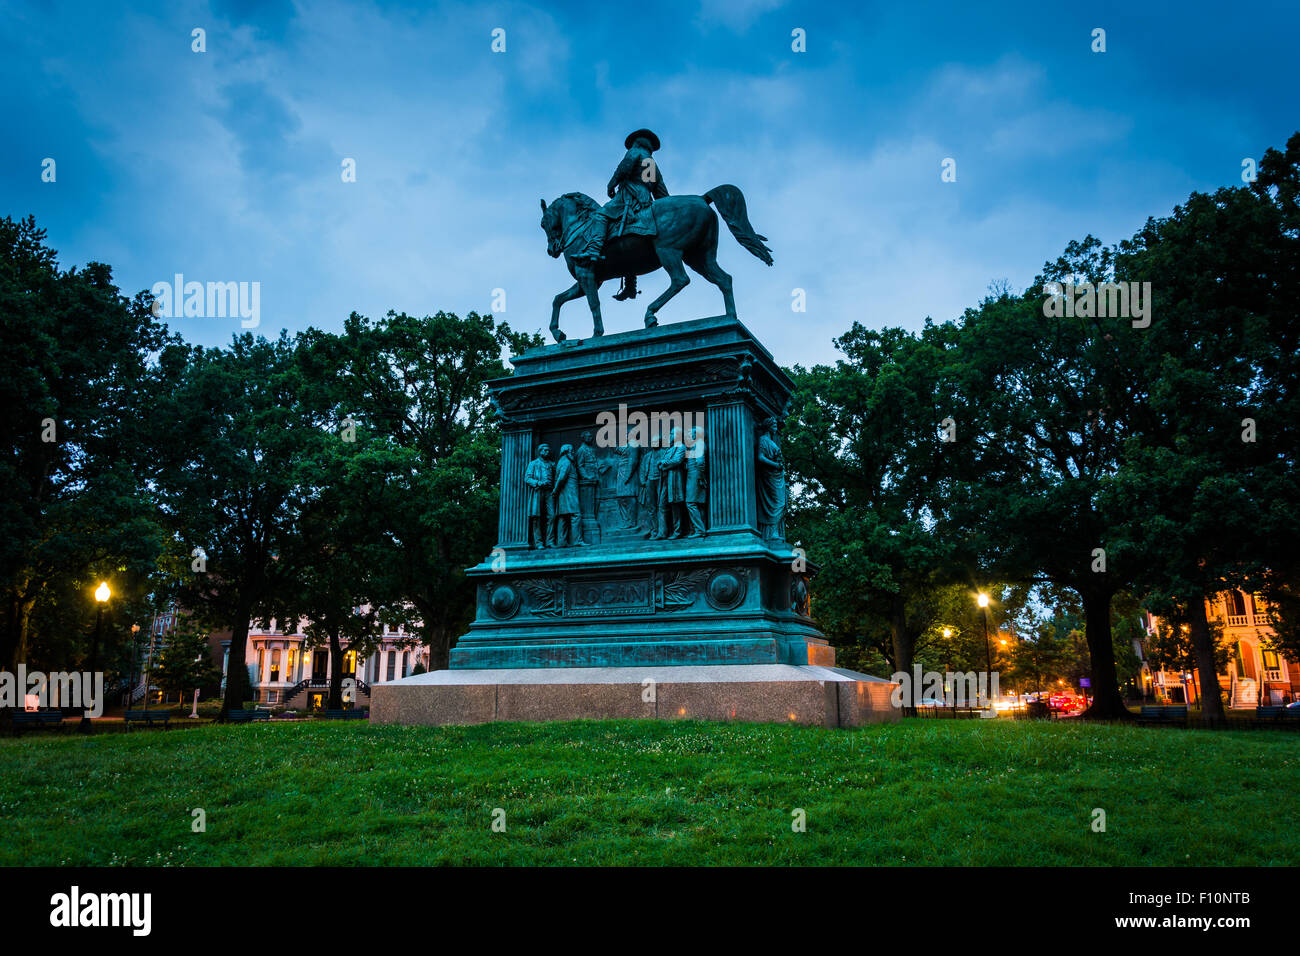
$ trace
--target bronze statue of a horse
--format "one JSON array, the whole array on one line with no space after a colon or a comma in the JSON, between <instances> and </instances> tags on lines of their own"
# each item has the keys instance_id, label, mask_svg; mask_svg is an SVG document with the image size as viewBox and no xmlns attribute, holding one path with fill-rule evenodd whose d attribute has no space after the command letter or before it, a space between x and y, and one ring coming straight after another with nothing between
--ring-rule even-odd
<instances>
[{"instance_id":1,"label":"bronze statue of a horse","mask_svg":"<svg viewBox=\"0 0 1300 956\"><path fill-rule=\"evenodd\" d=\"M731 277L716 264L719 228L710 205L715 207L739 244L770 266L773 262L770 250L749 223L742 190L732 185L720 185L700 196L670 196L653 201L647 214L654 217L656 236L626 235L606 241L603 258L594 262L574 259L569 250L581 248L584 235L600 206L583 193L568 193L549 205L542 199L542 227L548 238L548 253L557 259L562 253L575 284L554 298L550 329L557 343L567 338L559 327L560 306L585 294L593 316L593 337L604 334L598 291L604 281L629 275L645 275L663 267L671 279L668 288L646 308L645 327L657 325L656 312L690 282L684 264L721 289L727 317L736 318Z\"/></svg>"}]
</instances>

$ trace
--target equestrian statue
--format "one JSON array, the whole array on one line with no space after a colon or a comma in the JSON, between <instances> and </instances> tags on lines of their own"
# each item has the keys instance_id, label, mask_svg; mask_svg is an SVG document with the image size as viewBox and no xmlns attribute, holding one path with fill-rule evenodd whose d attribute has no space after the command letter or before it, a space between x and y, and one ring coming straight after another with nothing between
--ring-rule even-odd
<instances>
[{"instance_id":1,"label":"equestrian statue","mask_svg":"<svg viewBox=\"0 0 1300 956\"><path fill-rule=\"evenodd\" d=\"M575 284L554 298L550 329L557 343L567 338L558 326L561 305L585 294L593 317L593 337L604 333L598 290L604 281L620 277L623 286L613 298L623 300L637 296L636 277L664 268L671 279L668 288L645 309L645 327L657 326L656 312L690 282L684 264L718 287L723 294L726 317L736 318L731 278L716 262L719 229L712 205L741 245L768 265L772 265L771 251L749 223L743 192L734 185L720 185L699 196L669 196L653 153L660 148L660 139L647 128L631 132L625 140L626 153L607 185L608 202L603 208L584 193L567 193L549 205L542 199L542 227L547 237L549 254L556 259L562 254Z\"/></svg>"}]
</instances>

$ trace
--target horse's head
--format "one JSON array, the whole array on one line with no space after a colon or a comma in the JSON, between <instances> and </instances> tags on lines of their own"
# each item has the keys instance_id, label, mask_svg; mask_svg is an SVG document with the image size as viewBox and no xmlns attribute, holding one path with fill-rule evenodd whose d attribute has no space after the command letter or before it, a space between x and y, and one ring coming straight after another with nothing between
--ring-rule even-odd
<instances>
[{"instance_id":1,"label":"horse's head","mask_svg":"<svg viewBox=\"0 0 1300 956\"><path fill-rule=\"evenodd\" d=\"M547 250L549 255L554 258L558 258L562 251L562 232L560 210L560 200L555 200L548 209L546 201L541 199L542 216L541 225L547 237Z\"/></svg>"},{"instance_id":2,"label":"horse's head","mask_svg":"<svg viewBox=\"0 0 1300 956\"><path fill-rule=\"evenodd\" d=\"M574 228L581 228L584 224L600 207L594 200L582 193L576 192L563 195L549 205L541 199L542 216L541 225L548 238L548 254L557 259L564 251L564 236Z\"/></svg>"}]
</instances>

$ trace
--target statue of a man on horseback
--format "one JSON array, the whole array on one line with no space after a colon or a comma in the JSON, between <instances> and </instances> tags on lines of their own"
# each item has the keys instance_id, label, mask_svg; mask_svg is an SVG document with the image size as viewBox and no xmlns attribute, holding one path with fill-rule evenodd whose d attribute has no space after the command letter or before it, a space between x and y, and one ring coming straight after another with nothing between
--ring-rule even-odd
<instances>
[{"instance_id":1,"label":"statue of a man on horseback","mask_svg":"<svg viewBox=\"0 0 1300 956\"><path fill-rule=\"evenodd\" d=\"M690 282L685 265L720 288L728 317L736 318L731 277L717 265L718 222L709 205L713 205L739 243L770 266L771 252L749 223L743 193L733 185L721 185L699 196L669 196L653 154L661 147L657 135L645 128L630 133L624 142L627 151L606 188L611 201L603 208L583 193L567 193L549 205L542 199L542 227L548 238L548 254L557 258L563 255L575 284L555 297L550 328L557 342L566 339L559 327L559 310L564 303L585 295L593 316L593 336L604 334L598 292L601 282L621 277L624 288L613 298L623 300L636 296L636 277L662 268L669 273L670 287L646 308L645 327L657 325L656 312Z\"/></svg>"}]
</instances>

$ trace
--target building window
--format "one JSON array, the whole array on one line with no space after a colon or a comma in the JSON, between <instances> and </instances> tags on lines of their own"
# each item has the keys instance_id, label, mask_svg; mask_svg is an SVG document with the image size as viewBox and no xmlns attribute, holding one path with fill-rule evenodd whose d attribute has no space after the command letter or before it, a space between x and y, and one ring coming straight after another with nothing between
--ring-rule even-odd
<instances>
[{"instance_id":1,"label":"building window","mask_svg":"<svg viewBox=\"0 0 1300 956\"><path fill-rule=\"evenodd\" d=\"M280 682L280 673L281 651L278 649L273 649L271 656L271 663L270 682Z\"/></svg>"},{"instance_id":2,"label":"building window","mask_svg":"<svg viewBox=\"0 0 1300 956\"><path fill-rule=\"evenodd\" d=\"M387 662L387 675L386 680L391 681L395 679L396 657L396 652L386 652Z\"/></svg>"},{"instance_id":3,"label":"building window","mask_svg":"<svg viewBox=\"0 0 1300 956\"><path fill-rule=\"evenodd\" d=\"M264 671L264 659L265 651L263 648L259 648L257 655L257 683L261 682Z\"/></svg>"},{"instance_id":4,"label":"building window","mask_svg":"<svg viewBox=\"0 0 1300 956\"><path fill-rule=\"evenodd\" d=\"M1228 614L1234 616L1243 616L1247 613L1245 599L1241 591L1234 589L1227 593Z\"/></svg>"},{"instance_id":5,"label":"building window","mask_svg":"<svg viewBox=\"0 0 1300 956\"><path fill-rule=\"evenodd\" d=\"M1268 649L1261 649L1263 665L1266 670L1278 670L1280 667L1279 656L1275 651Z\"/></svg>"},{"instance_id":6,"label":"building window","mask_svg":"<svg viewBox=\"0 0 1300 956\"><path fill-rule=\"evenodd\" d=\"M404 678L410 675L410 650L403 651L402 660L402 677Z\"/></svg>"},{"instance_id":7,"label":"building window","mask_svg":"<svg viewBox=\"0 0 1300 956\"><path fill-rule=\"evenodd\" d=\"M287 656L287 672L292 680L295 674L295 669L297 654L296 648L289 648Z\"/></svg>"}]
</instances>

